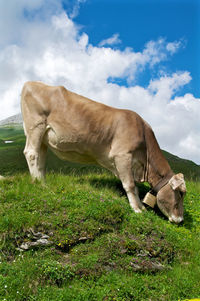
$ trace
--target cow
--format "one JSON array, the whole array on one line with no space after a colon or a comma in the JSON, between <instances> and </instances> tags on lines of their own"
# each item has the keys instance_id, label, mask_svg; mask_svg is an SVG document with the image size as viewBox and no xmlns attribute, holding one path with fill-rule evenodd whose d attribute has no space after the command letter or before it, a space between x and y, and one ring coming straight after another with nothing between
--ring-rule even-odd
<instances>
[{"instance_id":1,"label":"cow","mask_svg":"<svg viewBox=\"0 0 200 301\"><path fill-rule=\"evenodd\" d=\"M48 146L60 159L75 162L97 164L106 168L119 178L126 193L131 207L137 213L142 212L145 208L144 204L140 201L136 184L138 182L148 182L152 189L157 205L163 214L172 222L179 223L183 221L183 199L186 192L184 177L182 174L174 174L167 161L163 155L150 125L146 122L136 113L129 110L114 108L92 100L77 94L68 90L62 86L50 86L40 82L26 82L22 90L21 99L21 105L26 141L24 152L32 178L42 180L45 176L45 160Z\"/></svg>"}]
</instances>

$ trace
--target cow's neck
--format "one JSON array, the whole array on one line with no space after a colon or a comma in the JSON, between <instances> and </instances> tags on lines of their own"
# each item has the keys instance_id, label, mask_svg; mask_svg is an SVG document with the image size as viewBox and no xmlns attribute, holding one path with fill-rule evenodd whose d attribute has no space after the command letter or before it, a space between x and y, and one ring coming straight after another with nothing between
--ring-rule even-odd
<instances>
[{"instance_id":1,"label":"cow's neck","mask_svg":"<svg viewBox=\"0 0 200 301\"><path fill-rule=\"evenodd\" d=\"M149 127L146 131L146 149L147 153L146 168L146 181L150 184L152 188L156 187L157 184L163 180L168 179L172 176L173 176L173 173L159 146L155 137L151 129Z\"/></svg>"},{"instance_id":2,"label":"cow's neck","mask_svg":"<svg viewBox=\"0 0 200 301\"><path fill-rule=\"evenodd\" d=\"M166 184L166 180L168 181L173 175L173 173L167 162L167 161L165 162L168 164L163 164L158 168L155 167L154 163L149 162L148 169L148 175L147 180L149 184L150 184L152 188L156 188L156 191L160 185L160 187L164 186L162 185L163 183ZM162 159L164 159L162 163L164 163L165 158Z\"/></svg>"}]
</instances>

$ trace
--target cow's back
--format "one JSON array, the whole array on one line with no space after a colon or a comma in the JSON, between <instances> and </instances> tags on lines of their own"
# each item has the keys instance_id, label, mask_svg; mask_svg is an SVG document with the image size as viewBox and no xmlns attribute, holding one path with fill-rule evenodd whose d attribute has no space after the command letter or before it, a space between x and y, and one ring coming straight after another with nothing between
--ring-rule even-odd
<instances>
[{"instance_id":1,"label":"cow's back","mask_svg":"<svg viewBox=\"0 0 200 301\"><path fill-rule=\"evenodd\" d=\"M117 109L94 101L67 90L63 86L52 87L39 82L26 82L22 92L22 111L25 124L25 128L26 132L31 132L34 127L39 127L43 128L43 137L46 143L56 152L67 152L75 152L89 156L96 160L104 158L111 158L120 153L127 152L138 153L144 160L145 154L145 146L144 123L143 119L137 113L127 110Z\"/></svg>"}]
</instances>

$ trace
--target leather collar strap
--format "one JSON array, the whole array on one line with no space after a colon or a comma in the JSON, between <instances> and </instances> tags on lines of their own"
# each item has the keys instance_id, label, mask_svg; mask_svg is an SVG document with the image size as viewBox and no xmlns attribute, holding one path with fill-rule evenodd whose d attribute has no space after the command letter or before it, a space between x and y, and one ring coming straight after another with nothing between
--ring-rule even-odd
<instances>
[{"instance_id":1,"label":"leather collar strap","mask_svg":"<svg viewBox=\"0 0 200 301\"><path fill-rule=\"evenodd\" d=\"M168 184L169 180L171 179L174 174L172 173L171 173L166 176L166 177L161 179L156 185L157 186L155 186L149 191L152 195L156 196L160 189L164 187L164 186Z\"/></svg>"}]
</instances>

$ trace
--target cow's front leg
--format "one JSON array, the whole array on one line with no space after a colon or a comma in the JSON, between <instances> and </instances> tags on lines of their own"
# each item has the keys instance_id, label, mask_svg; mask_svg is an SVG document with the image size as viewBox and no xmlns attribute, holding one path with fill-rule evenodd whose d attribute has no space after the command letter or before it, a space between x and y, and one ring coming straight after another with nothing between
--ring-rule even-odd
<instances>
[{"instance_id":1,"label":"cow's front leg","mask_svg":"<svg viewBox=\"0 0 200 301\"><path fill-rule=\"evenodd\" d=\"M35 147L29 146L27 148L27 144L24 152L28 165L30 173L34 181L35 179L40 180L44 179L45 175L45 165L46 153L47 149L45 145L43 145L38 149L33 148Z\"/></svg>"},{"instance_id":2,"label":"cow's front leg","mask_svg":"<svg viewBox=\"0 0 200 301\"><path fill-rule=\"evenodd\" d=\"M118 176L120 179L122 183L123 187L127 194L127 195L130 205L135 212L138 213L143 212L141 211L146 209L145 208L139 199L137 187L136 188L135 183L132 171L132 155L130 154L126 154L124 155L119 155L115 157L115 165L117 172Z\"/></svg>"},{"instance_id":3,"label":"cow's front leg","mask_svg":"<svg viewBox=\"0 0 200 301\"><path fill-rule=\"evenodd\" d=\"M26 134L26 145L24 150L24 154L26 158L31 176L34 180L36 179L40 180L44 179L45 173L45 165L47 150L47 146L42 143L42 138L44 134L44 125L43 125L36 127L30 131Z\"/></svg>"}]
</instances>

